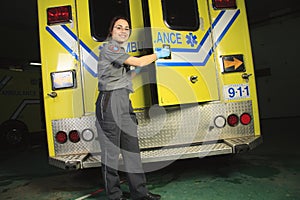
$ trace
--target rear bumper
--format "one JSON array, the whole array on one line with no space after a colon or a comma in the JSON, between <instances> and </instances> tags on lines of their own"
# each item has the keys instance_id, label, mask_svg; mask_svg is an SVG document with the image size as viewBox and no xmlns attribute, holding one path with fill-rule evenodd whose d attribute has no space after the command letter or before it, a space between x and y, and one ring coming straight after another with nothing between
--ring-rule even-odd
<instances>
[{"instance_id":1,"label":"rear bumper","mask_svg":"<svg viewBox=\"0 0 300 200\"><path fill-rule=\"evenodd\" d=\"M202 158L208 156L220 155L225 154L234 154L249 151L253 149L262 143L262 136L248 136L237 138L225 139L221 141L215 141L202 143L197 145L193 145L181 147L164 147L156 149L149 149L141 150L141 154L142 162L145 163L168 161L191 158ZM64 169L80 169L96 167L101 167L101 159L99 155L87 153L82 154L70 155L63 155L49 158L49 163L54 166Z\"/></svg>"}]
</instances>

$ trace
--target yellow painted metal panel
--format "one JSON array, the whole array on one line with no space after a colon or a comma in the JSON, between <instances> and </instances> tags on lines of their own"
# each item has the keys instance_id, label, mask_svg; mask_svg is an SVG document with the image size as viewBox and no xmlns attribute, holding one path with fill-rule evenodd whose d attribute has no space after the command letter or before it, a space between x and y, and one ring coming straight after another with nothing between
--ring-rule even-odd
<instances>
[{"instance_id":1,"label":"yellow painted metal panel","mask_svg":"<svg viewBox=\"0 0 300 200\"><path fill-rule=\"evenodd\" d=\"M228 31L218 45L215 50L216 57L216 61L218 66L218 75L220 78L220 92L223 93L224 87L228 85L241 84L249 84L250 97L246 99L225 100L223 95L220 95L220 99L225 102L232 102L248 100L250 99L252 101L255 132L256 135L260 135L260 128L257 95L255 79L254 66L252 55L250 38L247 17L247 12L244 1L237 1L237 9L232 11L240 11L236 19ZM226 55L235 55L238 54L242 54L244 57L244 63L246 70L245 72L223 73L222 72L223 65L222 61L221 56ZM215 10L210 7L210 11L213 22L223 10ZM242 76L244 74L252 75L247 79L243 79Z\"/></svg>"},{"instance_id":2,"label":"yellow painted metal panel","mask_svg":"<svg viewBox=\"0 0 300 200\"><path fill-rule=\"evenodd\" d=\"M153 48L161 48L163 44L169 44L174 51L172 51L172 58L169 60L160 60L156 61L156 76L159 105L172 105L199 102L213 101L219 99L216 67L213 54L210 49L212 46L212 39L210 35L210 22L207 1L198 1L198 8L200 23L199 29L195 31L190 31L170 30L164 22L163 18L161 1L157 0L149 1L149 3ZM197 81L193 83L190 79L193 75L197 77ZM205 43L207 46L202 47L200 43ZM192 45L190 40L192 36L194 40Z\"/></svg>"},{"instance_id":3,"label":"yellow painted metal panel","mask_svg":"<svg viewBox=\"0 0 300 200\"><path fill-rule=\"evenodd\" d=\"M159 83L158 91L160 95L160 102L164 105L174 105L180 103L191 103L198 102L201 98L201 101L210 101L218 95L217 90L211 90L211 87L216 84L216 80L213 75L214 79L205 77L212 77L209 75L216 72L209 70L209 68L193 67L184 67L176 67L172 68L168 67L161 67L157 68L158 76L158 85ZM195 78L195 84L190 80Z\"/></svg>"},{"instance_id":4,"label":"yellow painted metal panel","mask_svg":"<svg viewBox=\"0 0 300 200\"><path fill-rule=\"evenodd\" d=\"M81 72L80 66L74 55L66 50L61 42L56 39L54 35L61 33L64 27L69 30L72 35L77 35L77 30L75 5L75 1L67 0L58 0L48 1L38 0L39 31L40 35L40 46L42 69L43 85L46 127L49 152L50 156L54 156L54 146L53 139L52 126L51 127L52 120L73 117L79 117L83 115L83 103L81 85ZM77 87L73 89L65 89L53 91L52 88L51 78L50 74L53 72L69 70L74 70L76 69ZM72 22L62 25L61 24L48 26L47 23L47 9L52 7L65 6L70 5L72 9ZM78 51L78 44L76 40L70 41L70 49L75 55ZM49 96L51 92L57 92L57 97L53 98Z\"/></svg>"}]
</instances>

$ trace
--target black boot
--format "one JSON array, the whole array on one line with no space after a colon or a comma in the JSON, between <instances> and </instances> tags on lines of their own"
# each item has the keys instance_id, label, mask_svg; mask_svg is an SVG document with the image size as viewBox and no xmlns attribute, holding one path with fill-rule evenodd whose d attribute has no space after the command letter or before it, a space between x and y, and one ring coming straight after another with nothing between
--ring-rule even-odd
<instances>
[{"instance_id":1,"label":"black boot","mask_svg":"<svg viewBox=\"0 0 300 200\"><path fill-rule=\"evenodd\" d=\"M140 200L160 200L161 198L161 196L157 194L153 194L149 192L146 196L142 197Z\"/></svg>"},{"instance_id":2,"label":"black boot","mask_svg":"<svg viewBox=\"0 0 300 200\"><path fill-rule=\"evenodd\" d=\"M128 192L123 192L122 196L121 196L120 200L126 200L130 199L130 193Z\"/></svg>"}]
</instances>

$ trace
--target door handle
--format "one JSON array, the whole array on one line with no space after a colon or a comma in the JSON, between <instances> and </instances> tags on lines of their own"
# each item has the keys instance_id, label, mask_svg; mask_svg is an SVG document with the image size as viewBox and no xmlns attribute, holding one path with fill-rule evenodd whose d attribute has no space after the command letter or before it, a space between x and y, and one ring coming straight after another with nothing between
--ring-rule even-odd
<instances>
[{"instance_id":1,"label":"door handle","mask_svg":"<svg viewBox=\"0 0 300 200\"><path fill-rule=\"evenodd\" d=\"M51 97L52 98L53 98L57 97L57 93L56 92L53 92L46 94Z\"/></svg>"},{"instance_id":2,"label":"door handle","mask_svg":"<svg viewBox=\"0 0 300 200\"><path fill-rule=\"evenodd\" d=\"M251 74L243 73L242 76L242 78L248 81L250 76L253 74Z\"/></svg>"},{"instance_id":3,"label":"door handle","mask_svg":"<svg viewBox=\"0 0 300 200\"><path fill-rule=\"evenodd\" d=\"M191 77L190 75L190 80L193 84L197 82L198 80L198 76L194 75L192 75Z\"/></svg>"}]
</instances>

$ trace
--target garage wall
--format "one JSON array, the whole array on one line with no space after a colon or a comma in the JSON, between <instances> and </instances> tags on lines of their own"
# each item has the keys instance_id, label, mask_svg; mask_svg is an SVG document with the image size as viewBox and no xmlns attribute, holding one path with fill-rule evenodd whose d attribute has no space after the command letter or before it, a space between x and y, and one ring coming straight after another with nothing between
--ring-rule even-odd
<instances>
[{"instance_id":1,"label":"garage wall","mask_svg":"<svg viewBox=\"0 0 300 200\"><path fill-rule=\"evenodd\" d=\"M299 58L300 60L300 25L300 14L295 13L281 17L276 17L250 26L250 31L252 42L252 48L256 72L260 112L262 118L268 118L289 117L300 116L300 67Z\"/></svg>"}]
</instances>

